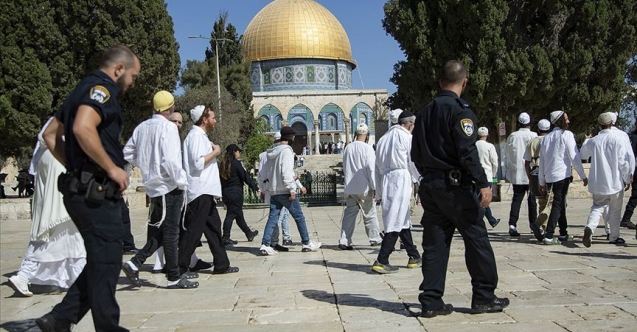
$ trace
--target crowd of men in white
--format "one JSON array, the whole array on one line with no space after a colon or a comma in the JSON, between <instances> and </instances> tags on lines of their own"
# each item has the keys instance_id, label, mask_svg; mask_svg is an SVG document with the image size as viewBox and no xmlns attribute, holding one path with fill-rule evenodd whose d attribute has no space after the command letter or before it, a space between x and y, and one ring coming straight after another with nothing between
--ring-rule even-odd
<instances>
[{"instance_id":1,"label":"crowd of men in white","mask_svg":"<svg viewBox=\"0 0 637 332\"><path fill-rule=\"evenodd\" d=\"M215 261L204 268L212 267L215 274L239 272L239 268L230 266L221 232L221 224L215 201L222 196L217 160L222 148L211 142L207 134L215 127L216 119L212 110L203 106L194 107L189 113L194 125L181 144L177 127L169 121L177 114L181 125L181 115L174 113L174 97L166 91L159 91L154 98L155 115L138 126L124 149L125 160L140 168L147 193L151 200L148 229L148 243L135 257L124 263L122 269L133 285L142 286L138 267L157 250L165 259L158 258L154 270L166 272L167 288L195 288L199 284L189 279L198 278L192 267L200 263L194 252L203 233L206 237ZM634 224L621 218L624 192L630 188L635 170L635 155L627 134L614 126L617 120L616 113L604 113L598 116L599 133L595 137L588 136L579 151L572 132L568 130L569 118L563 110L550 113L550 120L542 119L537 124L539 135L531 130L531 117L525 112L517 117L520 128L509 136L506 145L506 177L513 185L513 194L509 219L509 235L519 236L517 221L522 200L527 194L529 211L529 227L539 242L546 244L556 244L574 239L567 231L566 196L574 168L593 197L593 204L583 236L583 244L589 248L600 219L604 217L609 243L626 243L620 236L619 225L635 229ZM343 213L338 249L354 250L352 239L359 210L371 246L380 246L379 254L371 269L378 273L394 273L399 270L388 261L399 238L408 256L407 268L421 267L421 257L411 235L410 201L413 197L414 184L419 184L420 176L410 157L415 116L411 112L398 109L390 112L391 128L377 143L375 151L368 143L370 129L363 123L355 129L356 139L343 150L345 209ZM273 147L260 155L258 181L262 196L271 207L259 252L263 255L274 255L290 249L278 244L279 227L283 228L283 245L292 244L286 215L292 215L299 230L303 252L317 251L321 243L311 241L297 194L306 192L294 172L294 153L288 143L294 140L295 132L291 127L284 127L275 137ZM63 288L68 288L79 273L67 266L76 265L82 248L75 249L54 265L62 275L42 275L41 271L50 270L51 263L38 262L36 252L51 248L48 252L65 255L58 243L66 243L79 236L67 215L56 217L58 223L66 222L64 231L70 234L49 243L38 238L38 228L44 226L35 215L32 239L20 272L9 281L21 295L31 296L28 286L29 282L52 277ZM498 169L498 157L494 146L486 140L489 134L487 128L480 127L476 147L488 179L494 177ZM56 213L64 209L60 199L50 200L49 204ZM487 206L485 215L493 228L499 223ZM382 209L383 232L379 225L376 210L378 200ZM590 159L589 175L585 173L582 161ZM56 182L50 179L45 185L54 187ZM552 236L558 226L560 236ZM44 162L52 158L46 154Z\"/></svg>"},{"instance_id":2,"label":"crowd of men in white","mask_svg":"<svg viewBox=\"0 0 637 332\"><path fill-rule=\"evenodd\" d=\"M599 131L595 137L588 135L579 150L572 132L568 130L569 121L568 114L563 111L555 111L550 114L550 121L544 118L537 123L539 135L530 130L531 120L527 113L521 113L518 118L519 129L510 135L506 143L507 171L507 178L513 185L513 196L509 221L509 235L518 237L517 223L521 202L525 194L528 194L529 227L539 242L546 244L557 244L575 238L567 232L568 223L566 216L566 196L569 184L572 180L572 167L577 172L593 198L593 204L582 239L585 246L590 247L592 243L592 236L601 218L605 221L605 229L609 243L622 244L626 241L620 237L620 225L635 230L635 225L630 221L636 197L631 197L623 219L622 212L624 192L630 189L635 174L635 148L627 133L615 127L617 120L617 113L609 112L600 114L597 120ZM487 173L495 174L498 166L498 161L494 146L486 141L488 129L483 127L478 129L479 140L477 144L482 166ZM585 171L581 160L590 160L589 175ZM559 227L560 236L553 237L555 227ZM494 219L489 221L494 228L498 221ZM539 215L535 198L539 199Z\"/></svg>"}]
</instances>

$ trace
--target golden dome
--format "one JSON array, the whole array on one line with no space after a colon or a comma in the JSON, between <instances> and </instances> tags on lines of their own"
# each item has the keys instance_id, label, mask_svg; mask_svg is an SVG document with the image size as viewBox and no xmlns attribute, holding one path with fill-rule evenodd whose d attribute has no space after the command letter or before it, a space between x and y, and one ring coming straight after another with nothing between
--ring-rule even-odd
<instances>
[{"instance_id":1,"label":"golden dome","mask_svg":"<svg viewBox=\"0 0 637 332\"><path fill-rule=\"evenodd\" d=\"M249 61L258 61L278 59L303 58L311 58L341 60L351 63L354 68L355 63L352 59L349 39L343 27L332 13L314 0L274 0L260 11L251 21L248 25L243 36L244 58Z\"/></svg>"}]
</instances>

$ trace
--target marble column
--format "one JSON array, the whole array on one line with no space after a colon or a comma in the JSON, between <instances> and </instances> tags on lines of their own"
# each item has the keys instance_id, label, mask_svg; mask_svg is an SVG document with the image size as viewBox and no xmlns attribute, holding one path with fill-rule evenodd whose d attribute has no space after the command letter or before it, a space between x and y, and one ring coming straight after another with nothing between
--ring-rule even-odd
<instances>
[{"instance_id":1,"label":"marble column","mask_svg":"<svg viewBox=\"0 0 637 332\"><path fill-rule=\"evenodd\" d=\"M313 121L314 127L314 138L315 142L314 147L314 154L319 155L320 153L320 143L319 124L319 120L315 120Z\"/></svg>"},{"instance_id":2,"label":"marble column","mask_svg":"<svg viewBox=\"0 0 637 332\"><path fill-rule=\"evenodd\" d=\"M344 118L345 129L346 139L345 143L348 144L351 142L351 138L350 131L351 131L350 126L350 120L351 119L347 118L345 120Z\"/></svg>"}]
</instances>

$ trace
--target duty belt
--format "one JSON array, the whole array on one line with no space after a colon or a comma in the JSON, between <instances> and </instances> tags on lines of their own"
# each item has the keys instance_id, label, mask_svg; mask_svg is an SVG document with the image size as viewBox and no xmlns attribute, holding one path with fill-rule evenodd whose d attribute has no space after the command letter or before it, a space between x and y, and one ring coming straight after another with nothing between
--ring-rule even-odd
<instances>
[{"instance_id":1,"label":"duty belt","mask_svg":"<svg viewBox=\"0 0 637 332\"><path fill-rule=\"evenodd\" d=\"M442 170L429 169L425 169L423 173L423 180L444 180L445 184L452 186L463 187L468 187L472 185L472 181L470 176L465 172L460 169Z\"/></svg>"}]
</instances>

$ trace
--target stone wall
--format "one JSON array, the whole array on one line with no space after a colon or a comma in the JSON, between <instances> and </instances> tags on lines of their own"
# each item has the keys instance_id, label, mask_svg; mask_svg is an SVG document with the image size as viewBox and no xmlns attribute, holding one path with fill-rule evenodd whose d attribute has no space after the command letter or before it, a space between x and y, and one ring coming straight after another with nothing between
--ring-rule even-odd
<instances>
[{"instance_id":1,"label":"stone wall","mask_svg":"<svg viewBox=\"0 0 637 332\"><path fill-rule=\"evenodd\" d=\"M32 197L26 198L17 198L17 192L14 193L10 188L7 190L10 184L3 183L5 189L5 193L9 195L9 197L5 199L0 199L0 221L13 220L31 220L31 211ZM142 207L146 206L146 200L145 189L142 183L141 173L138 168L133 168L133 170L129 187L125 192L124 198L128 201L130 207ZM17 167L16 169L15 174L17 174ZM3 167L3 172L5 172Z\"/></svg>"},{"instance_id":2,"label":"stone wall","mask_svg":"<svg viewBox=\"0 0 637 332\"><path fill-rule=\"evenodd\" d=\"M31 204L32 198L23 198L12 197L5 199L0 199L0 220L31 220ZM305 156L307 166L295 169L299 175L305 168L313 172L328 172L340 170L339 162L342 162L342 155L313 155L311 156ZM134 168L131 177L131 183L125 194L125 198L128 202L130 207L142 207L146 206L146 200L145 189L142 183L141 173L138 168ZM579 176L574 171L574 180L569 187L568 199L592 199L591 195L587 190ZM513 194L513 189L511 184L504 181L500 181L500 193L502 201L511 201ZM587 174L589 170L589 164L583 164Z\"/></svg>"}]
</instances>

